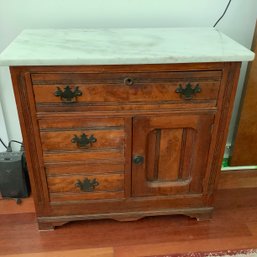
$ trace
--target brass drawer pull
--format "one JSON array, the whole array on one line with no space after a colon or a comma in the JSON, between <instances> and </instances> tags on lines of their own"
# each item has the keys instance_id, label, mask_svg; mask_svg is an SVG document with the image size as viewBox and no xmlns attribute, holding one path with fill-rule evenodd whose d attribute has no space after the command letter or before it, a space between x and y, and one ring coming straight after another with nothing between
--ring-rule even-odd
<instances>
[{"instance_id":1,"label":"brass drawer pull","mask_svg":"<svg viewBox=\"0 0 257 257\"><path fill-rule=\"evenodd\" d=\"M92 144L96 142L97 140L92 134L89 138L84 132L79 138L77 135L74 135L74 136L71 140L72 143L76 143L79 148L88 148L92 146Z\"/></svg>"},{"instance_id":2,"label":"brass drawer pull","mask_svg":"<svg viewBox=\"0 0 257 257\"><path fill-rule=\"evenodd\" d=\"M129 78L125 78L124 80L124 84L127 86L132 86L134 84L134 80L133 79L128 77Z\"/></svg>"},{"instance_id":3,"label":"brass drawer pull","mask_svg":"<svg viewBox=\"0 0 257 257\"><path fill-rule=\"evenodd\" d=\"M80 91L78 86L72 91L70 87L68 86L66 86L63 91L60 87L57 87L57 89L54 94L56 97L60 97L61 101L67 103L72 103L77 101L77 97L82 95L82 91Z\"/></svg>"},{"instance_id":4,"label":"brass drawer pull","mask_svg":"<svg viewBox=\"0 0 257 257\"><path fill-rule=\"evenodd\" d=\"M83 182L80 180L78 180L75 184L75 186L80 188L81 191L87 192L91 192L95 190L95 189L99 184L99 182L95 179L97 178L95 178L91 180L87 178L85 178Z\"/></svg>"},{"instance_id":5,"label":"brass drawer pull","mask_svg":"<svg viewBox=\"0 0 257 257\"><path fill-rule=\"evenodd\" d=\"M198 83L194 88L193 88L191 84L190 83L186 84L185 88L184 89L180 83L179 87L178 87L175 92L180 94L180 96L186 100L189 100L193 98L193 97L196 93L200 93L201 91L201 89Z\"/></svg>"}]
</instances>

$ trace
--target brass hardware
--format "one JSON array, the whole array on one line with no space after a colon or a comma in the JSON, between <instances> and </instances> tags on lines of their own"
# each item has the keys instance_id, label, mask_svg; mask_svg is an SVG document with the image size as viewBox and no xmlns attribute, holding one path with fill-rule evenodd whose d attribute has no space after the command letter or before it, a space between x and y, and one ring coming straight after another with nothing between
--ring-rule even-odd
<instances>
[{"instance_id":1,"label":"brass hardware","mask_svg":"<svg viewBox=\"0 0 257 257\"><path fill-rule=\"evenodd\" d=\"M79 137L76 135L74 135L74 136L71 140L72 143L76 143L78 147L83 148L89 148L94 143L98 140L92 135L89 137L84 133Z\"/></svg>"},{"instance_id":2,"label":"brass hardware","mask_svg":"<svg viewBox=\"0 0 257 257\"><path fill-rule=\"evenodd\" d=\"M96 179L95 177L93 180L91 180L87 178L86 177L82 183L79 179L75 184L75 186L80 188L81 191L87 192L91 192L95 190L95 186L96 188L99 184L99 183Z\"/></svg>"},{"instance_id":3,"label":"brass hardware","mask_svg":"<svg viewBox=\"0 0 257 257\"><path fill-rule=\"evenodd\" d=\"M183 97L185 100L189 100L192 99L195 94L201 92L201 89L198 83L194 88L193 88L191 84L189 83L187 84L186 85L184 89L180 83L179 87L178 87L175 92L180 94L182 98Z\"/></svg>"},{"instance_id":4,"label":"brass hardware","mask_svg":"<svg viewBox=\"0 0 257 257\"><path fill-rule=\"evenodd\" d=\"M134 164L138 165L143 163L144 161L144 157L142 156L134 156L133 159Z\"/></svg>"},{"instance_id":5,"label":"brass hardware","mask_svg":"<svg viewBox=\"0 0 257 257\"><path fill-rule=\"evenodd\" d=\"M82 90L81 92L78 88L80 87L76 86L73 92L69 86L66 86L62 92L62 89L59 87L57 87L57 89L54 94L55 96L60 97L61 101L67 103L72 103L77 101L77 97L82 95Z\"/></svg>"},{"instance_id":6,"label":"brass hardware","mask_svg":"<svg viewBox=\"0 0 257 257\"><path fill-rule=\"evenodd\" d=\"M134 82L132 78L125 78L124 80L124 84L128 86L132 86L134 83Z\"/></svg>"}]
</instances>

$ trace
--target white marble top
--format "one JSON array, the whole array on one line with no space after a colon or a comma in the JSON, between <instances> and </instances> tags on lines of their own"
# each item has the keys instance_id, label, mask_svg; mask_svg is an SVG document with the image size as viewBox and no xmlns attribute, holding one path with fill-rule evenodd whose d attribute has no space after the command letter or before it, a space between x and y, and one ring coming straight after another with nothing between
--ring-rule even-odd
<instances>
[{"instance_id":1,"label":"white marble top","mask_svg":"<svg viewBox=\"0 0 257 257\"><path fill-rule=\"evenodd\" d=\"M124 64L185 63L194 62L247 61L253 60L255 54L222 33L213 28L143 28L141 29L54 29L24 30L0 55L0 65L5 66L38 65L57 65Z\"/></svg>"}]
</instances>

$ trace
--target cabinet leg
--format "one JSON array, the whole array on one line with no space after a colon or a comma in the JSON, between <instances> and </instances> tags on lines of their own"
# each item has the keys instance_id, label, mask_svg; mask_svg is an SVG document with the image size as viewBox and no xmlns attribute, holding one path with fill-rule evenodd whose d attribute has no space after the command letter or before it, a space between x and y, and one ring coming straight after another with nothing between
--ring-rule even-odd
<instances>
[{"instance_id":1,"label":"cabinet leg","mask_svg":"<svg viewBox=\"0 0 257 257\"><path fill-rule=\"evenodd\" d=\"M54 229L54 225L51 223L42 222L38 222L38 227L39 231L53 231Z\"/></svg>"},{"instance_id":2,"label":"cabinet leg","mask_svg":"<svg viewBox=\"0 0 257 257\"><path fill-rule=\"evenodd\" d=\"M206 212L194 213L193 213L189 215L191 218L196 218L198 222L199 221L207 221L212 219L212 214L213 212L211 211Z\"/></svg>"}]
</instances>

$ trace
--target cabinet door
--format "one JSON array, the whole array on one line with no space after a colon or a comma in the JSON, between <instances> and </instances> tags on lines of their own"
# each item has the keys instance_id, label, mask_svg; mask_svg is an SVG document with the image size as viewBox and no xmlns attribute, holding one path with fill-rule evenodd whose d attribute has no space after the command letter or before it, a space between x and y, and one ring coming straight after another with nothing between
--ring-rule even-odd
<instances>
[{"instance_id":1,"label":"cabinet door","mask_svg":"<svg viewBox=\"0 0 257 257\"><path fill-rule=\"evenodd\" d=\"M133 121L133 144L132 177L132 195L136 196L167 195L195 193L201 193L203 180L207 164L208 153L211 140L211 133L214 116L213 114L198 114L194 115L190 114L175 114L177 115L146 117L135 117Z\"/></svg>"}]
</instances>

